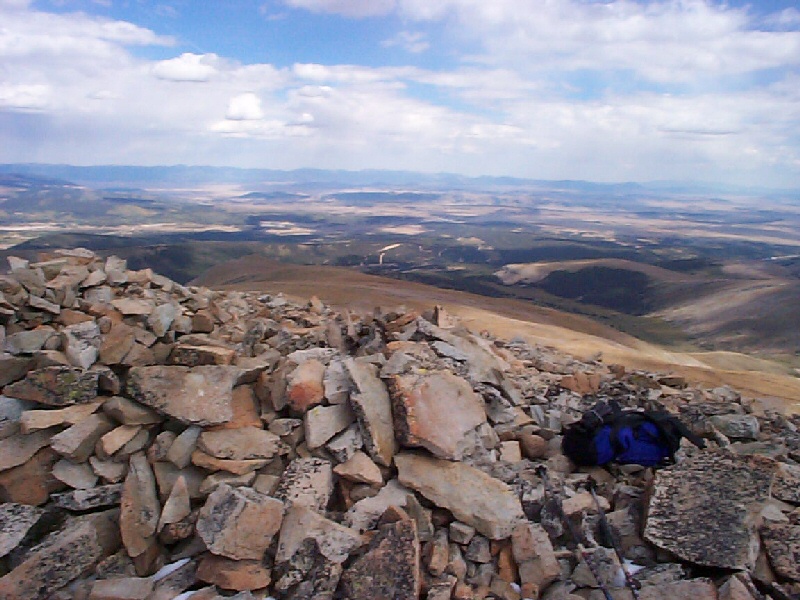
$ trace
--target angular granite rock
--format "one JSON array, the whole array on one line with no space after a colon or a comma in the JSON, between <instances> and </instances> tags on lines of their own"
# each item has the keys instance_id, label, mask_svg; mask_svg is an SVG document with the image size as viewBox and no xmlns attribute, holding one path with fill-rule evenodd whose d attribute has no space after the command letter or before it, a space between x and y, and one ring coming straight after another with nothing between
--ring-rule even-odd
<instances>
[{"instance_id":1,"label":"angular granite rock","mask_svg":"<svg viewBox=\"0 0 800 600\"><path fill-rule=\"evenodd\" d=\"M4 503L0 505L0 531L2 531L2 535L0 535L0 559L16 548L28 532L39 520L43 514L43 510L35 507L22 504L12 503Z\"/></svg>"},{"instance_id":2,"label":"angular granite rock","mask_svg":"<svg viewBox=\"0 0 800 600\"><path fill-rule=\"evenodd\" d=\"M730 569L753 570L758 554L757 515L768 496L777 465L770 459L757 456L729 456L719 452L705 451L677 464L657 472L644 532L645 539L659 547L670 551L682 559L699 565Z\"/></svg>"},{"instance_id":3,"label":"angular granite rock","mask_svg":"<svg viewBox=\"0 0 800 600\"><path fill-rule=\"evenodd\" d=\"M295 412L303 413L313 406L321 403L324 397L324 390L323 381L325 366L319 361L315 359L310 359L303 362L287 376L286 389L286 398L289 405Z\"/></svg>"},{"instance_id":4,"label":"angular granite rock","mask_svg":"<svg viewBox=\"0 0 800 600\"><path fill-rule=\"evenodd\" d=\"M147 366L131 368L129 373L128 390L132 397L142 403L179 420L184 423L205 426L223 424L233 417L232 400L232 391L240 373L239 368L228 366L203 366L192 368L180 366Z\"/></svg>"},{"instance_id":5,"label":"angular granite rock","mask_svg":"<svg viewBox=\"0 0 800 600\"><path fill-rule=\"evenodd\" d=\"M15 398L33 401L43 404L57 407L91 402L96 398L99 374L95 371L85 371L79 368L64 366L50 366L44 368L28 372L25 379L9 385L4 390L5 395Z\"/></svg>"},{"instance_id":6,"label":"angular granite rock","mask_svg":"<svg viewBox=\"0 0 800 600\"><path fill-rule=\"evenodd\" d=\"M13 570L0 579L0 598L35 600L44 600L52 597L54 593L79 577L90 574L98 563L118 550L120 546L120 534L118 524L119 510L111 510L78 517L68 520L62 529L51 534L27 553L21 563Z\"/></svg>"},{"instance_id":7,"label":"angular granite rock","mask_svg":"<svg viewBox=\"0 0 800 600\"><path fill-rule=\"evenodd\" d=\"M95 413L78 422L67 429L53 436L50 442L51 448L76 462L85 462L93 452L97 443L102 436L114 429L114 424L104 413Z\"/></svg>"},{"instance_id":8,"label":"angular granite rock","mask_svg":"<svg viewBox=\"0 0 800 600\"><path fill-rule=\"evenodd\" d=\"M761 533L771 565L778 575L800 583L800 525L787 523L768 523L762 529Z\"/></svg>"},{"instance_id":9,"label":"angular granite rock","mask_svg":"<svg viewBox=\"0 0 800 600\"><path fill-rule=\"evenodd\" d=\"M525 518L519 498L508 485L467 464L448 461L410 453L402 453L395 456L395 462L398 468L398 480L404 485L417 491L438 506L448 509L461 521L473 527L487 537L498 540L510 537L516 523Z\"/></svg>"},{"instance_id":10,"label":"angular granite rock","mask_svg":"<svg viewBox=\"0 0 800 600\"><path fill-rule=\"evenodd\" d=\"M331 463L326 460L312 457L295 459L289 464L282 475L274 495L288 505L295 504L306 506L320 512L325 511L333 491L333 476Z\"/></svg>"},{"instance_id":11,"label":"angular granite rock","mask_svg":"<svg viewBox=\"0 0 800 600\"><path fill-rule=\"evenodd\" d=\"M40 450L50 444L51 437L58 429L54 428L52 429L41 430L30 434L17 434L0 440L0 472L5 471L23 465L28 461Z\"/></svg>"},{"instance_id":12,"label":"angular granite rock","mask_svg":"<svg viewBox=\"0 0 800 600\"><path fill-rule=\"evenodd\" d=\"M356 390L351 393L350 399L352 408L356 415L367 451L376 462L384 466L390 466L397 446L395 438L392 411L391 401L386 385L377 377L377 368L373 365L357 361L353 359L346 359L345 365L354 383Z\"/></svg>"},{"instance_id":13,"label":"angular granite rock","mask_svg":"<svg viewBox=\"0 0 800 600\"><path fill-rule=\"evenodd\" d=\"M366 553L357 559L342 573L342 585L347 598L354 600L415 600L419 597L421 581L420 572L420 549L415 523L410 517L402 520L382 526L372 541Z\"/></svg>"},{"instance_id":14,"label":"angular granite rock","mask_svg":"<svg viewBox=\"0 0 800 600\"><path fill-rule=\"evenodd\" d=\"M329 406L317 406L307 411L303 418L306 443L309 449L315 449L323 445L354 422L355 417L350 407L346 404L336 404Z\"/></svg>"},{"instance_id":15,"label":"angular granite rock","mask_svg":"<svg viewBox=\"0 0 800 600\"><path fill-rule=\"evenodd\" d=\"M101 507L107 507L118 506L121 501L123 484L110 484L108 485L100 486L90 489L79 489L68 492L57 494L53 494L51 498L56 506L72 511L81 512L83 511L94 510Z\"/></svg>"},{"instance_id":16,"label":"angular granite rock","mask_svg":"<svg viewBox=\"0 0 800 600\"><path fill-rule=\"evenodd\" d=\"M198 566L196 577L200 580L227 590L246 591L265 588L271 583L271 571L259 560L234 560L212 554L208 554L202 558Z\"/></svg>"},{"instance_id":17,"label":"angular granite rock","mask_svg":"<svg viewBox=\"0 0 800 600\"><path fill-rule=\"evenodd\" d=\"M405 446L417 446L425 448L437 457L452 460L461 460L465 449L465 435L487 420L483 401L466 380L447 371L423 374L397 375L392 378L391 385L394 414L394 425L399 441Z\"/></svg>"},{"instance_id":18,"label":"angular granite rock","mask_svg":"<svg viewBox=\"0 0 800 600\"><path fill-rule=\"evenodd\" d=\"M122 539L129 556L136 557L145 553L151 546L156 533L161 509L156 488L156 478L143 452L131 456L129 464L129 471L124 483L121 501L121 509L119 526L122 535Z\"/></svg>"},{"instance_id":19,"label":"angular granite rock","mask_svg":"<svg viewBox=\"0 0 800 600\"><path fill-rule=\"evenodd\" d=\"M228 460L272 459L276 455L286 453L288 449L278 436L268 431L254 427L244 427L236 429L225 429L201 432L197 444L198 449L216 458Z\"/></svg>"},{"instance_id":20,"label":"angular granite rock","mask_svg":"<svg viewBox=\"0 0 800 600\"><path fill-rule=\"evenodd\" d=\"M197 523L197 533L211 552L218 555L237 560L260 560L269 546L274 536L280 529L283 516L284 503L279 500L259 493L249 488L235 488L223 483L209 496L199 515Z\"/></svg>"},{"instance_id":21,"label":"angular granite rock","mask_svg":"<svg viewBox=\"0 0 800 600\"><path fill-rule=\"evenodd\" d=\"M84 404L79 404L61 409L35 410L27 410L20 416L20 428L23 433L29 433L33 431L49 428L58 425L62 425L66 424L73 425L83 420L96 411L102 404L102 400L97 400Z\"/></svg>"},{"instance_id":22,"label":"angular granite rock","mask_svg":"<svg viewBox=\"0 0 800 600\"><path fill-rule=\"evenodd\" d=\"M310 508L300 505L292 505L287 511L281 527L278 549L275 558L275 562L283 562L291 559L307 539L314 539L320 551L328 560L339 563L343 563L352 551L362 544L362 536L356 531L328 519Z\"/></svg>"}]
</instances>

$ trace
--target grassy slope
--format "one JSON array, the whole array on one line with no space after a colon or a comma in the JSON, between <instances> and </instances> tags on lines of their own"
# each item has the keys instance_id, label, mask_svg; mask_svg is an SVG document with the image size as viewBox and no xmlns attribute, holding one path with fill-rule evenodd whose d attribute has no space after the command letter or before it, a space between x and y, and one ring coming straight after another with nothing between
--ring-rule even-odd
<instances>
[{"instance_id":1,"label":"grassy slope","mask_svg":"<svg viewBox=\"0 0 800 600\"><path fill-rule=\"evenodd\" d=\"M504 339L521 336L534 343L550 346L582 358L602 353L603 362L623 364L632 369L643 369L680 374L696 384L711 386L729 384L748 396L780 398L800 410L800 379L787 374L787 369L775 363L751 358L741 354L728 353L723 361L718 354L709 355L673 352L639 340L586 318L536 306L522 301L479 296L461 292L363 274L342 268L287 265L256 256L249 256L211 268L192 283L220 289L256 290L268 293L283 293L294 298L307 299L314 295L336 308L358 312L371 312L374 307L394 308L401 305L410 309L427 310L439 303L473 330L487 330Z\"/></svg>"}]
</instances>

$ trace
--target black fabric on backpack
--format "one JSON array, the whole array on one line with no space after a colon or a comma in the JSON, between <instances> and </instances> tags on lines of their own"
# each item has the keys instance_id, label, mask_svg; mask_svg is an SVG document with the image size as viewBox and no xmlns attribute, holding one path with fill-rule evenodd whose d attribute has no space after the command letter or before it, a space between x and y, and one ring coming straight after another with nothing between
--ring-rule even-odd
<instances>
[{"instance_id":1,"label":"black fabric on backpack","mask_svg":"<svg viewBox=\"0 0 800 600\"><path fill-rule=\"evenodd\" d=\"M582 466L603 465L612 462L623 464L639 464L645 466L660 466L674 461L674 455L684 437L700 448L705 447L705 442L690 432L682 422L668 413L661 411L622 410L614 400L607 402L599 402L583 415L581 420L566 428L562 442L562 451L576 464Z\"/></svg>"}]
</instances>

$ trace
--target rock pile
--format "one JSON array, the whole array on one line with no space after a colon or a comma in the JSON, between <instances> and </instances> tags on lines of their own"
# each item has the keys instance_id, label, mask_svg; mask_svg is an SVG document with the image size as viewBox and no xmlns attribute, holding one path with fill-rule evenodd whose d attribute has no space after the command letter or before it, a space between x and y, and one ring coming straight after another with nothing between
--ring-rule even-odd
<instances>
[{"instance_id":1,"label":"rock pile","mask_svg":"<svg viewBox=\"0 0 800 600\"><path fill-rule=\"evenodd\" d=\"M621 366L579 361L548 349L467 332L439 307L428 316L402 311L363 316L336 313L315 298L301 305L277 295L226 293L181 286L148 270L130 271L124 261L77 250L53 252L37 263L11 258L11 271L0 282L0 599L164 600L173 598L402 599L544 598L548 600L602 600L601 583L615 600L629 600L617 557L598 533L598 507L583 485L590 475L599 483L600 503L640 584L640 599L743 600L796 598L800 592L800 422L765 400L745 400L729 389L695 390L678 377L626 371ZM614 398L626 405L670 410L714 443L709 451L686 448L678 464L656 471L631 466L576 470L560 451L560 431L598 398ZM559 503L586 548L579 555L557 507ZM544 464L558 496L547 493L535 469Z\"/></svg>"}]
</instances>

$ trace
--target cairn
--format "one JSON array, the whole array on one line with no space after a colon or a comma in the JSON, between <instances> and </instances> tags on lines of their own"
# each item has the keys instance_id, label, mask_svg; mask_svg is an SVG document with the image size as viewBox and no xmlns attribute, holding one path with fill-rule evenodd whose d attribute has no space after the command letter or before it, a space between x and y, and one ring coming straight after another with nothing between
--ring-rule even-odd
<instances>
[{"instance_id":1,"label":"cairn","mask_svg":"<svg viewBox=\"0 0 800 600\"><path fill-rule=\"evenodd\" d=\"M622 366L575 359L548 348L467 331L440 306L426 315L397 309L363 316L336 312L315 298L300 304L277 294L224 292L180 285L149 270L129 270L124 260L79 249L50 252L35 263L13 257L0 288L0 599L171 600L175 598L389 599L630 600L634 594L642 600L783 600L800 597L800 420L769 400L742 398L732 389L699 390L673 375L626 371ZM685 447L676 465L656 470L627 465L577 470L560 451L561 430L601 398L614 398L626 406L668 409L711 442L708 451ZM599 517L616 538L617 550L602 544Z\"/></svg>"}]
</instances>

